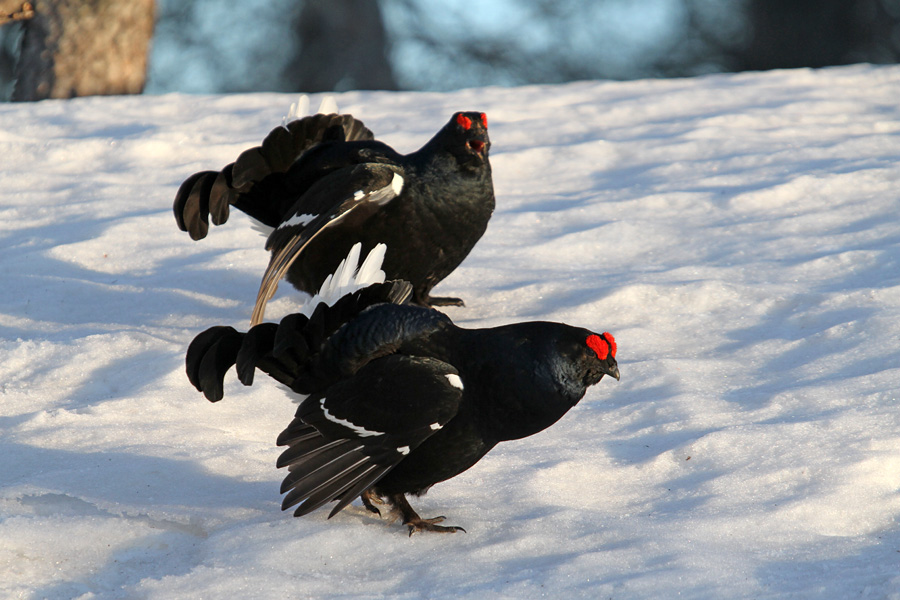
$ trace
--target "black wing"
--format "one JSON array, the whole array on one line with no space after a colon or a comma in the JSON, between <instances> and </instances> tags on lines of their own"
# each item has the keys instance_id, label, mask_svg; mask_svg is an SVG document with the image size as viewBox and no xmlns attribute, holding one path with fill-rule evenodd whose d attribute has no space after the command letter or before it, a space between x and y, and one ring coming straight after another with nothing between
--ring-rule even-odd
<instances>
[{"instance_id":1,"label":"black wing","mask_svg":"<svg viewBox=\"0 0 900 600\"><path fill-rule=\"evenodd\" d=\"M178 226L195 240L203 239L208 233L210 217L216 226L226 222L231 204L270 227L276 227L283 216L304 190L296 188L296 179L287 176L292 165L311 148L326 143L374 139L372 132L351 115L319 114L293 121L271 131L261 145L244 151L235 162L228 165L220 171L205 171L194 174L183 182L176 194L173 208Z\"/></svg>"},{"instance_id":2,"label":"black wing","mask_svg":"<svg viewBox=\"0 0 900 600\"><path fill-rule=\"evenodd\" d=\"M344 379L309 397L301 404L292 423L278 438L278 444L290 446L279 458L277 467L287 466L290 472L282 483L281 492L286 494L282 506L283 511L300 503L293 515L302 516L331 501L338 501L328 517L333 516L381 478L456 415L463 391L455 384L458 373L451 365L434 358L390 355L366 364L350 378Z\"/></svg>"},{"instance_id":3,"label":"black wing","mask_svg":"<svg viewBox=\"0 0 900 600\"><path fill-rule=\"evenodd\" d=\"M251 318L251 326L262 322L266 304L276 291L278 283L309 242L325 229L341 223L351 223L355 226L361 225L383 206L398 196L402 191L404 179L399 167L373 163L365 163L338 169L319 179L302 197L270 236L265 247L273 253L262 279L257 299Z\"/></svg>"}]
</instances>

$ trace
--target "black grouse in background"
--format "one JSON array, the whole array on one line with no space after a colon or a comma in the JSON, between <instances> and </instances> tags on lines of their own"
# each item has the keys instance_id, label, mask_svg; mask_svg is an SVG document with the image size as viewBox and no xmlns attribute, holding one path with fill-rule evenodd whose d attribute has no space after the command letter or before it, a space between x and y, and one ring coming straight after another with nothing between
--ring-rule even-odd
<instances>
[{"instance_id":1,"label":"black grouse in background","mask_svg":"<svg viewBox=\"0 0 900 600\"><path fill-rule=\"evenodd\" d=\"M293 121L271 131L260 146L249 149L219 172L207 171L194 174L180 186L173 205L178 226L197 241L207 235L210 218L216 226L227 221L231 205L273 229L265 247L273 254L261 286L253 323L261 321L264 308L283 275L299 290L313 294L357 241L362 243L363 256L378 243L386 243L389 249L383 266L388 278L407 280L413 285L412 302L421 305L463 305L459 298L431 298L430 290L461 263L485 231L495 205L491 173L486 114L478 112L459 112L418 151L404 155L375 139L371 131L351 115L320 114Z\"/></svg>"},{"instance_id":2,"label":"black grouse in background","mask_svg":"<svg viewBox=\"0 0 900 600\"><path fill-rule=\"evenodd\" d=\"M198 335L191 344L185 361L190 382L212 402L222 399L224 374L234 365L241 382L249 386L258 368L299 394L308 395L276 443L288 446L276 464L290 470L282 485L283 510L299 504L294 514L298 517L336 500L331 517L359 496L368 509L381 513L375 505L386 503L411 531L453 532L461 528L436 525L444 518L421 519L407 502L405 494L421 495L436 483L452 478L473 466L499 442L528 437L554 424L606 375L619 378L613 335L552 322L528 322L483 329L465 329L455 326L447 316L433 309L404 303L412 291L407 281L377 283L340 297L333 305L319 303L309 317L294 313L277 324L263 323L242 334L230 327L214 327ZM348 261L347 268L355 269L356 257Z\"/></svg>"}]
</instances>

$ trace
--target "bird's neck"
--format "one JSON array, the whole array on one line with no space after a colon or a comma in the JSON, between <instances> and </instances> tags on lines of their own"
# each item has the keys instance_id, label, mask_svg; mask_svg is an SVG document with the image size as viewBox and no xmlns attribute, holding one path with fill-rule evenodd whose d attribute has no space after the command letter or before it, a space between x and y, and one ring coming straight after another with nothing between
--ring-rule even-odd
<instances>
[{"instance_id":1,"label":"bird's neck","mask_svg":"<svg viewBox=\"0 0 900 600\"><path fill-rule=\"evenodd\" d=\"M421 176L434 175L440 174L442 178L457 178L489 182L491 181L491 168L488 160L483 161L463 151L456 154L447 148L443 140L437 138L433 138L421 148L407 157L408 164L406 168L411 168Z\"/></svg>"},{"instance_id":2,"label":"bird's neck","mask_svg":"<svg viewBox=\"0 0 900 600\"><path fill-rule=\"evenodd\" d=\"M497 348L496 336L491 336L491 342L477 330L464 330L461 356L457 359L464 383L467 379L474 388L469 396L476 404L476 409L484 417L479 421L486 426L485 435L497 442L524 438L544 430L562 418L583 396L586 390L582 382L569 378L527 340L518 347ZM479 347L492 350L490 352L476 351Z\"/></svg>"}]
</instances>

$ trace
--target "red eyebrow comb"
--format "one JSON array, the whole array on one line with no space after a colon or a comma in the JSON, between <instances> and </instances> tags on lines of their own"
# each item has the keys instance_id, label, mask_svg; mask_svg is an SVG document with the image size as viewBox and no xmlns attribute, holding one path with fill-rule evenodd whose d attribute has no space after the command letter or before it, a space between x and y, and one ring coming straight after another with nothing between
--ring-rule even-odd
<instances>
[{"instance_id":1,"label":"red eyebrow comb","mask_svg":"<svg viewBox=\"0 0 900 600\"><path fill-rule=\"evenodd\" d=\"M602 336L594 334L589 335L586 340L586 345L593 350L600 360L604 360L609 356L615 358L617 347L614 337L609 332L604 332Z\"/></svg>"}]
</instances>

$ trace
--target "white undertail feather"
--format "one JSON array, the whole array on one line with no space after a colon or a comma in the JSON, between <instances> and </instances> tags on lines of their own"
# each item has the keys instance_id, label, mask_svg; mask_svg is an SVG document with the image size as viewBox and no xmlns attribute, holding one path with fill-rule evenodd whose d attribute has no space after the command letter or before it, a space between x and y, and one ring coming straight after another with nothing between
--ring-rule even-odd
<instances>
[{"instance_id":1,"label":"white undertail feather","mask_svg":"<svg viewBox=\"0 0 900 600\"><path fill-rule=\"evenodd\" d=\"M286 126L288 123L308 115L310 108L310 102L309 97L305 94L299 95L298 102L290 104L288 114L282 118L282 126ZM329 114L338 113L338 107L335 99L333 95L325 95L322 99L319 108L317 112L321 114Z\"/></svg>"},{"instance_id":2,"label":"white undertail feather","mask_svg":"<svg viewBox=\"0 0 900 600\"><path fill-rule=\"evenodd\" d=\"M275 228L268 226L263 223L252 217L248 217L250 221L251 230L252 229L260 234L265 238L268 239L270 235L274 232Z\"/></svg>"},{"instance_id":3,"label":"white undertail feather","mask_svg":"<svg viewBox=\"0 0 900 600\"><path fill-rule=\"evenodd\" d=\"M358 282L369 281L366 285L377 283L384 283L386 276L381 268L384 260L387 248L385 244L378 244L370 252L360 267L356 279Z\"/></svg>"},{"instance_id":4,"label":"white undertail feather","mask_svg":"<svg viewBox=\"0 0 900 600\"><path fill-rule=\"evenodd\" d=\"M288 113L282 120L282 126L286 126L288 123L306 116L309 110L309 97L303 93L299 97L297 102L290 105Z\"/></svg>"},{"instance_id":5,"label":"white undertail feather","mask_svg":"<svg viewBox=\"0 0 900 600\"><path fill-rule=\"evenodd\" d=\"M349 284L358 264L361 251L361 244L355 244L351 249L347 256L342 262L332 275L331 288L339 290L345 287ZM325 290L324 282L320 292Z\"/></svg>"},{"instance_id":6,"label":"white undertail feather","mask_svg":"<svg viewBox=\"0 0 900 600\"><path fill-rule=\"evenodd\" d=\"M319 114L338 114L338 106L335 97L329 94L323 97L320 104L318 111Z\"/></svg>"},{"instance_id":7,"label":"white undertail feather","mask_svg":"<svg viewBox=\"0 0 900 600\"><path fill-rule=\"evenodd\" d=\"M328 276L320 288L319 292L303 305L299 313L309 316L318 304L323 302L330 306L342 297L373 284L385 282L386 276L381 268L386 252L386 244L380 244L376 245L358 268L361 251L361 244L357 243L352 247L347 256L338 266L333 274Z\"/></svg>"}]
</instances>

